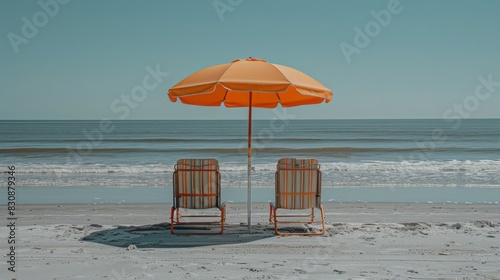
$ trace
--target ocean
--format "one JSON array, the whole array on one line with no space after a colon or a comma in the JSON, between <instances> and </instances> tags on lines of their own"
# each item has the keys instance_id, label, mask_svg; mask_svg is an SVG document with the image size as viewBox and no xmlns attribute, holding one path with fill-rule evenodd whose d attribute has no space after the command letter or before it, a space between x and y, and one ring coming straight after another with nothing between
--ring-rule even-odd
<instances>
[{"instance_id":1,"label":"ocean","mask_svg":"<svg viewBox=\"0 0 500 280\"><path fill-rule=\"evenodd\" d=\"M283 157L310 157L318 159L321 165L324 191L331 193L335 201L337 193L348 192L352 194L361 190L385 189L394 192L418 188L423 192L441 190L451 192L459 190L469 193L487 192L486 201L493 203L500 200L500 119L426 120L295 120L253 120L253 158L252 187L265 193L272 193L276 162ZM243 120L155 121L109 121L0 121L0 163L6 175L9 166L16 166L16 186L25 187L35 193L41 190L59 191L81 189L144 189L159 189L171 188L174 165L179 158L216 158L220 164L223 187L231 188L238 193L247 187L247 121ZM6 177L0 184L4 188L7 184ZM491 198L492 193L499 196Z\"/></svg>"}]
</instances>

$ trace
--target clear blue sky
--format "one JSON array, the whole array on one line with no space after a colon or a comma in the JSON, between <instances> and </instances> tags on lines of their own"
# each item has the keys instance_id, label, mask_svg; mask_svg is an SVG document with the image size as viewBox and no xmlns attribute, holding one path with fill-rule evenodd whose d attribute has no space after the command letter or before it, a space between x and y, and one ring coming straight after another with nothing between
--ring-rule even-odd
<instances>
[{"instance_id":1,"label":"clear blue sky","mask_svg":"<svg viewBox=\"0 0 500 280\"><path fill-rule=\"evenodd\" d=\"M334 99L328 104L291 108L287 111L299 118L341 119L378 118L440 118L444 117L500 118L500 1L421 0L393 2L389 0L339 1L254 0L126 1L73 0L66 4L48 0L35 1L0 1L1 52L0 57L0 120L15 119L246 119L247 110L221 107L199 107L170 102L166 94L169 88L191 73L205 67L251 56L296 68L315 78L334 91ZM166 73L148 81L150 90L126 103L124 99L144 84L148 66ZM272 110L257 109L254 118L272 118ZM342 46L349 46L350 56ZM378 23L373 13L380 15Z\"/></svg>"}]
</instances>

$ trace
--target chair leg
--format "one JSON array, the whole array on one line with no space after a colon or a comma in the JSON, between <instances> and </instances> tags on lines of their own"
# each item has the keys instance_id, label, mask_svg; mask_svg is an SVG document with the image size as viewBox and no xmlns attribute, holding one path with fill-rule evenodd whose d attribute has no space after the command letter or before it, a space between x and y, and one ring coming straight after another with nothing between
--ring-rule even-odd
<instances>
[{"instance_id":1,"label":"chair leg","mask_svg":"<svg viewBox=\"0 0 500 280\"><path fill-rule=\"evenodd\" d=\"M279 235L283 235L278 231L278 227L277 212L277 208L273 207L273 211L274 223L274 229L276 234Z\"/></svg>"},{"instance_id":2,"label":"chair leg","mask_svg":"<svg viewBox=\"0 0 500 280\"><path fill-rule=\"evenodd\" d=\"M322 231L320 232L320 236L321 235L325 234L326 230L325 221L324 209L322 205L320 205L320 210L322 226Z\"/></svg>"},{"instance_id":3,"label":"chair leg","mask_svg":"<svg viewBox=\"0 0 500 280\"><path fill-rule=\"evenodd\" d=\"M224 228L226 216L226 205L222 205L224 206L221 209L221 229L220 233L221 235L224 231Z\"/></svg>"},{"instance_id":4,"label":"chair leg","mask_svg":"<svg viewBox=\"0 0 500 280\"><path fill-rule=\"evenodd\" d=\"M270 203L269 222L274 224L274 230L277 235L280 235L279 231L278 233L277 223L278 223L276 215L276 210L278 210L274 207L273 203Z\"/></svg>"},{"instance_id":5,"label":"chair leg","mask_svg":"<svg viewBox=\"0 0 500 280\"><path fill-rule=\"evenodd\" d=\"M270 208L269 215L269 221L271 224L272 220L272 216L273 218L272 214L273 208L272 203L270 203L269 208Z\"/></svg>"},{"instance_id":6,"label":"chair leg","mask_svg":"<svg viewBox=\"0 0 500 280\"><path fill-rule=\"evenodd\" d=\"M175 208L173 207L171 208L170 227L171 233L174 234L174 218Z\"/></svg>"}]
</instances>

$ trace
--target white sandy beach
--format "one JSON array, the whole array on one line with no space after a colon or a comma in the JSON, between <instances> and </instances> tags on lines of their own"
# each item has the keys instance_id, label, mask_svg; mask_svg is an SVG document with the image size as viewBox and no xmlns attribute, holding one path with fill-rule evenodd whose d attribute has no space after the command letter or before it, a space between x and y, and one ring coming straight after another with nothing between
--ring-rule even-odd
<instances>
[{"instance_id":1,"label":"white sandy beach","mask_svg":"<svg viewBox=\"0 0 500 280\"><path fill-rule=\"evenodd\" d=\"M500 205L357 203L325 203L328 231L323 237L277 237L268 223L268 204L254 204L254 225L251 233L246 226L246 208L244 204L228 204L227 230L221 236L172 236L168 228L169 204L91 205L22 205L17 208L16 249L16 274L9 271L5 261L2 265L0 279L121 279L438 279L500 279ZM3 256L7 250L7 240L1 246ZM2 227L1 236L7 236L6 227Z\"/></svg>"}]
</instances>

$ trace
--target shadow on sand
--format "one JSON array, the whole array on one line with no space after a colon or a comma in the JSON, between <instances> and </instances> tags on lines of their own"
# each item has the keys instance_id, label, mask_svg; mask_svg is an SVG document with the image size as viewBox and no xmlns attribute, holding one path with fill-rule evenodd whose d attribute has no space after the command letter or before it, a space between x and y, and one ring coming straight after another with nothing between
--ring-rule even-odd
<instances>
[{"instance_id":1,"label":"shadow on sand","mask_svg":"<svg viewBox=\"0 0 500 280\"><path fill-rule=\"evenodd\" d=\"M134 226L118 226L115 228L97 231L91 233L83 237L81 241L87 241L107 245L119 247L127 247L134 244L137 248L184 248L217 245L244 243L255 241L262 239L275 237L274 230L270 226L262 225L254 225L251 231L244 225L226 225L224 234L218 235L172 235L170 232L170 227L169 223L161 223L161 224ZM199 228L199 230L206 230L206 228Z\"/></svg>"}]
</instances>

